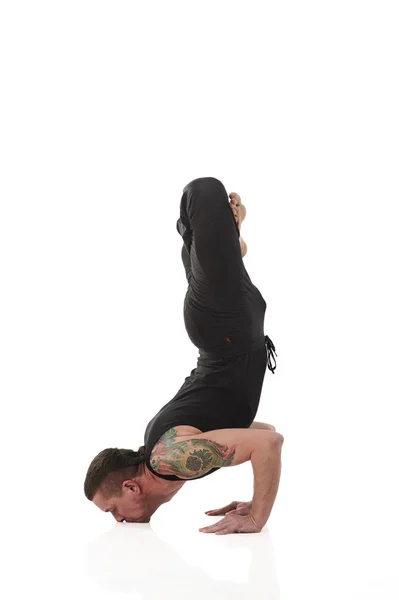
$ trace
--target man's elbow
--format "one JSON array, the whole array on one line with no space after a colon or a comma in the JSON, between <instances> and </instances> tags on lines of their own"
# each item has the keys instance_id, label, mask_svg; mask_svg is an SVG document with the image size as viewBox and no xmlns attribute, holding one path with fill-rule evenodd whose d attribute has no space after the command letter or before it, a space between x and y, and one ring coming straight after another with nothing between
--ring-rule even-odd
<instances>
[{"instance_id":1,"label":"man's elbow","mask_svg":"<svg viewBox=\"0 0 399 600\"><path fill-rule=\"evenodd\" d=\"M273 436L271 436L271 440L272 444L278 448L281 448L284 442L284 438L283 435L275 431Z\"/></svg>"}]
</instances>

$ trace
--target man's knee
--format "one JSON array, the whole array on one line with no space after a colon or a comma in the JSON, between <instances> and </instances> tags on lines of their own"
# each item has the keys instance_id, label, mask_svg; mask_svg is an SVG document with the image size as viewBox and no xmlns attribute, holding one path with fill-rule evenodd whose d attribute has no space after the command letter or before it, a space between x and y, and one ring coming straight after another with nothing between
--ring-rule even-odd
<instances>
[{"instance_id":1,"label":"man's knee","mask_svg":"<svg viewBox=\"0 0 399 600\"><path fill-rule=\"evenodd\" d=\"M195 191L197 192L204 191L208 193L213 190L220 190L221 186L224 190L225 189L222 182L216 178L212 177L204 177L200 178L197 178L189 182L184 188L183 192Z\"/></svg>"}]
</instances>

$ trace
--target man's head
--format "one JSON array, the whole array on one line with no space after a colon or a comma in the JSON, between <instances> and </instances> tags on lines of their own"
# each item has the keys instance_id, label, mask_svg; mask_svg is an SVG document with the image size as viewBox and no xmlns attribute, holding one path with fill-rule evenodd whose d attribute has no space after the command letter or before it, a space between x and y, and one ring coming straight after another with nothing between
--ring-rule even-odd
<instances>
[{"instance_id":1,"label":"man's head","mask_svg":"<svg viewBox=\"0 0 399 600\"><path fill-rule=\"evenodd\" d=\"M156 498L150 498L149 494L150 490L146 483L144 458L141 453L128 449L108 448L100 452L93 460L88 469L84 485L84 490L86 497L102 510L111 513L117 521L138 522L150 522L150 517L159 505L156 506Z\"/></svg>"}]
</instances>

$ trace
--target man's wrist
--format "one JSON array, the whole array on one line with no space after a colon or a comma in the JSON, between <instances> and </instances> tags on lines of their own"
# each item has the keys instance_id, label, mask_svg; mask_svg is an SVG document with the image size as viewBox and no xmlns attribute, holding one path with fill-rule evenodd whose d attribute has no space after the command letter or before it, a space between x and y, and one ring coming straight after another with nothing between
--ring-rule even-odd
<instances>
[{"instance_id":1,"label":"man's wrist","mask_svg":"<svg viewBox=\"0 0 399 600\"><path fill-rule=\"evenodd\" d=\"M267 521L267 519L265 519L259 515L255 516L252 512L248 515L251 519L259 529L259 531L261 531L265 525Z\"/></svg>"},{"instance_id":2,"label":"man's wrist","mask_svg":"<svg viewBox=\"0 0 399 600\"><path fill-rule=\"evenodd\" d=\"M254 494L250 514L261 529L265 525L270 515L278 490L281 470L281 449L283 441L282 435L274 439L272 443L268 442L260 446L253 451L251 455L251 461L254 473Z\"/></svg>"}]
</instances>

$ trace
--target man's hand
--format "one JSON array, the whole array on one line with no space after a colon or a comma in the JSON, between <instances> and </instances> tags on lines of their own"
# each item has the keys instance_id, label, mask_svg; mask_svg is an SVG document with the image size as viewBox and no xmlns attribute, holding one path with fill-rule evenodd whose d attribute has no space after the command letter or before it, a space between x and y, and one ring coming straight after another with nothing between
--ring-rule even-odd
<instances>
[{"instance_id":1,"label":"man's hand","mask_svg":"<svg viewBox=\"0 0 399 600\"><path fill-rule=\"evenodd\" d=\"M258 526L254 519L251 515L239 515L234 512L232 512L223 519L212 526L204 527L199 529L199 532L220 534L239 533L256 533L260 532L262 528Z\"/></svg>"},{"instance_id":2,"label":"man's hand","mask_svg":"<svg viewBox=\"0 0 399 600\"><path fill-rule=\"evenodd\" d=\"M222 508L208 511L207 510L205 514L212 516L225 515L233 512L240 515L249 515L251 511L252 507L252 502L243 502L233 501L228 505Z\"/></svg>"}]
</instances>

